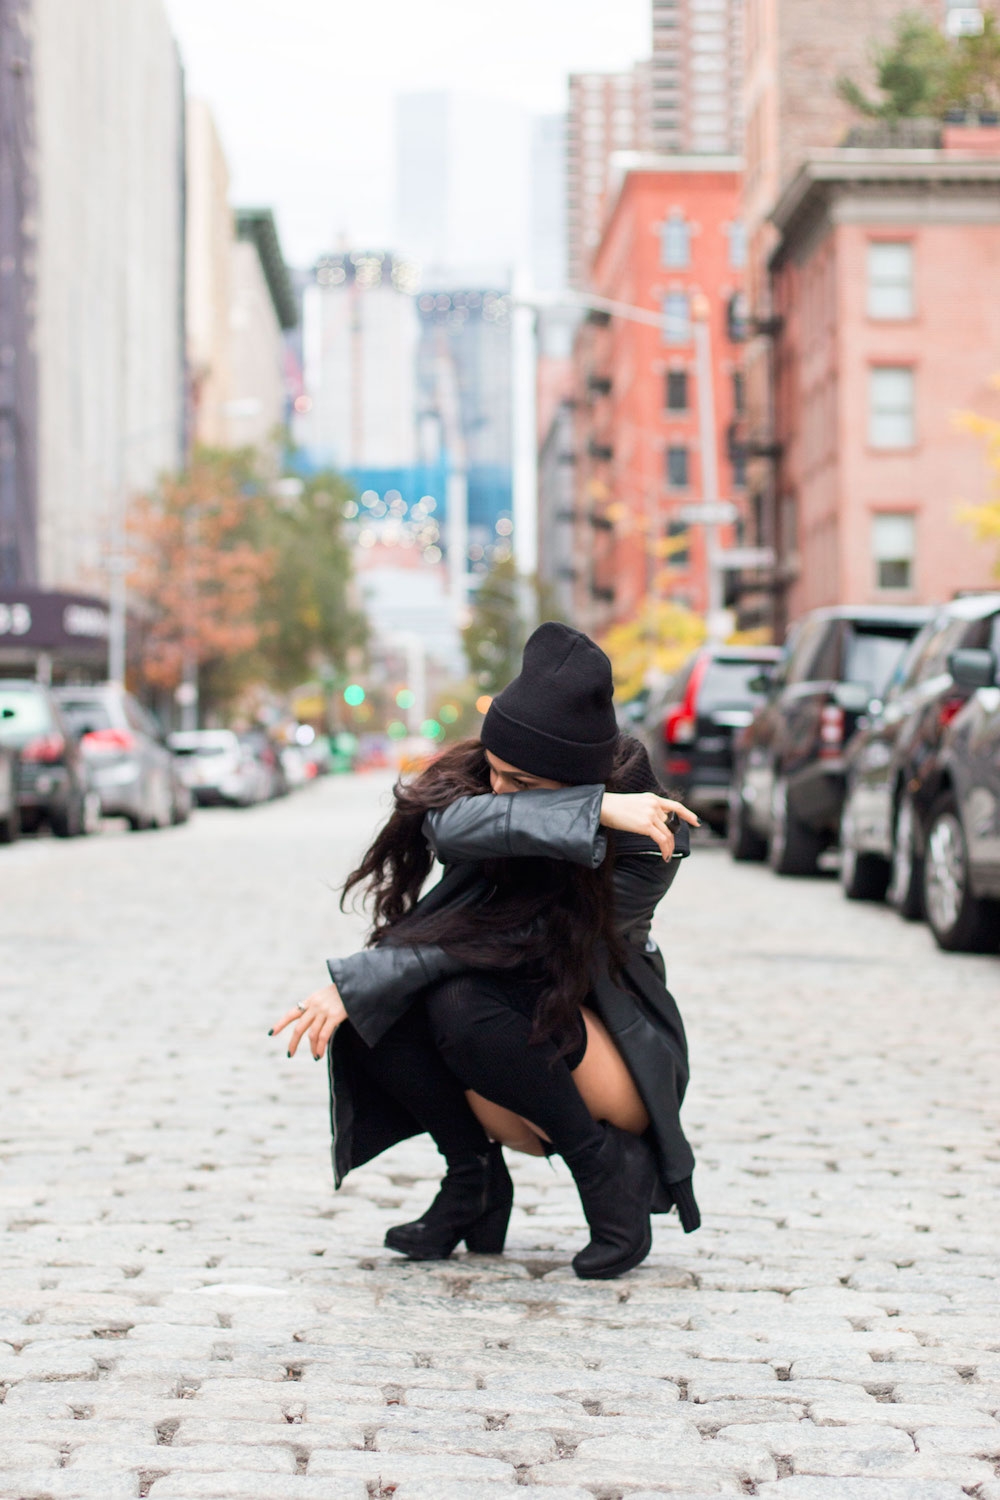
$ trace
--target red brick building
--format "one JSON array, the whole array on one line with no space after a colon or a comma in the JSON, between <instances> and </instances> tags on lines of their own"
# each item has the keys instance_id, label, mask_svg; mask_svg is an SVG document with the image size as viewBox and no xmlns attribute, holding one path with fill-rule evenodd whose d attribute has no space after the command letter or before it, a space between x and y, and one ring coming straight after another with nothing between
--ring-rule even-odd
<instances>
[{"instance_id":1,"label":"red brick building","mask_svg":"<svg viewBox=\"0 0 1000 1500\"><path fill-rule=\"evenodd\" d=\"M928 603L991 584L992 555L955 517L960 503L986 500L990 482L982 448L956 427L955 413L965 408L1000 417L1000 397L993 382L1000 367L1000 130L944 127L935 149L860 148L809 153L773 212L780 242L769 267L776 324L773 337L775 481L785 609L789 619L822 604L887 602Z\"/></svg>"},{"instance_id":2,"label":"red brick building","mask_svg":"<svg viewBox=\"0 0 1000 1500\"><path fill-rule=\"evenodd\" d=\"M698 439L698 387L693 326L700 296L708 300L720 496L738 500L742 493L741 457L732 447L732 431L742 395L738 348L733 339L733 316L742 287L743 237L739 220L740 164L736 157L640 157L626 173L610 212L592 267L589 289L599 297L649 311L651 323L592 313L578 334L575 350L575 475L572 532L561 566L572 573L574 616L584 629L598 630L633 617L646 599L677 600L703 610L709 598L704 529L684 524L682 509L702 499L702 478ZM719 539L734 539L731 527Z\"/></svg>"}]
</instances>

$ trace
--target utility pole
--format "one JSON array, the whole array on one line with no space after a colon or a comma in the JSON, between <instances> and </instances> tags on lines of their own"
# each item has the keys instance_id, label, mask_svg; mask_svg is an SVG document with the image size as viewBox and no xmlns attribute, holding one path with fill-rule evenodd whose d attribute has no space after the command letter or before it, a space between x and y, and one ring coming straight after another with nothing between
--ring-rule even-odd
<instances>
[{"instance_id":1,"label":"utility pole","mask_svg":"<svg viewBox=\"0 0 1000 1500\"><path fill-rule=\"evenodd\" d=\"M710 638L719 639L727 633L723 616L724 606L723 579L719 555L717 525L711 514L719 504L717 445L713 374L711 358L710 307L709 299L702 293L696 293L690 301L696 354L700 463L702 482L701 504L705 509L704 534L707 577L707 629Z\"/></svg>"},{"instance_id":2,"label":"utility pole","mask_svg":"<svg viewBox=\"0 0 1000 1500\"><path fill-rule=\"evenodd\" d=\"M538 307L526 282L516 281L512 308L511 351L512 374L513 522L514 555L517 578L517 608L527 635L536 625L536 600L534 582L538 569L538 524L537 361L536 321Z\"/></svg>"}]
</instances>

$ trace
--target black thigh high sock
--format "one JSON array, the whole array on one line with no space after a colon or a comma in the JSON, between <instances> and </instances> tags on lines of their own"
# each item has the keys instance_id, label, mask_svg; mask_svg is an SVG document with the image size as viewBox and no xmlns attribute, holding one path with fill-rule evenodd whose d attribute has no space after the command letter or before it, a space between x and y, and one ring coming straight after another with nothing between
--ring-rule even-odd
<instances>
[{"instance_id":1,"label":"black thigh high sock","mask_svg":"<svg viewBox=\"0 0 1000 1500\"><path fill-rule=\"evenodd\" d=\"M603 1132L590 1115L568 1067L552 1041L530 1042L531 1020L504 1001L503 978L476 970L439 982L426 994L426 1007L433 1038L447 1066L467 1088L531 1121L548 1135L556 1149L572 1168L575 1160L584 1161L603 1141Z\"/></svg>"},{"instance_id":2,"label":"black thigh high sock","mask_svg":"<svg viewBox=\"0 0 1000 1500\"><path fill-rule=\"evenodd\" d=\"M352 1060L371 1080L404 1106L430 1135L449 1165L489 1150L489 1139L465 1098L464 1087L446 1065L434 1043L424 1005L418 1000L371 1048L345 1023L346 1036L342 1040L350 1049Z\"/></svg>"}]
</instances>

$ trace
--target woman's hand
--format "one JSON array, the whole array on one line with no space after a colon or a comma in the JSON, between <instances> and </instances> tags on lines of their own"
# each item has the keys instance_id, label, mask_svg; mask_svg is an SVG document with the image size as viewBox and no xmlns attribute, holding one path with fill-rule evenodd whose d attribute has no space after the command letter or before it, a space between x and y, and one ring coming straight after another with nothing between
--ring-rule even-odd
<instances>
[{"instance_id":1,"label":"woman's hand","mask_svg":"<svg viewBox=\"0 0 1000 1500\"><path fill-rule=\"evenodd\" d=\"M628 794L605 793L602 799L600 822L602 826L651 837L658 845L665 860L670 860L674 851L674 835L666 823L671 812L695 827L701 826L698 817L681 803L647 792Z\"/></svg>"},{"instance_id":2,"label":"woman's hand","mask_svg":"<svg viewBox=\"0 0 1000 1500\"><path fill-rule=\"evenodd\" d=\"M288 1012L268 1034L277 1035L289 1025L293 1025L288 1046L288 1056L293 1057L304 1034L308 1033L312 1054L317 1061L321 1059L335 1030L348 1017L336 985L331 983L313 992L303 1004Z\"/></svg>"}]
</instances>

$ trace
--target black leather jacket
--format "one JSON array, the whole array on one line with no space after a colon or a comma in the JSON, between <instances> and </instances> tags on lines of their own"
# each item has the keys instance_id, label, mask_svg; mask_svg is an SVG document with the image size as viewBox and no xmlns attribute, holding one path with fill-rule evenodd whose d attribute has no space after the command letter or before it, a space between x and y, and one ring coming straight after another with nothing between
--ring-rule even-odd
<instances>
[{"instance_id":1,"label":"black leather jacket","mask_svg":"<svg viewBox=\"0 0 1000 1500\"><path fill-rule=\"evenodd\" d=\"M689 1185L694 1159L680 1126L679 1112L688 1077L686 1040L680 1014L666 987L662 957L649 937L652 914L690 849L688 825L681 823L675 833L675 858L665 862L652 839L616 832L614 882L615 924L626 942L627 957L622 977L612 980L603 956L597 962L589 1001L606 1025L631 1072L651 1118L650 1134L659 1159L661 1189L654 1207L663 1212L677 1203L685 1229L697 1228L699 1214ZM445 868L442 878L419 902L423 911L484 898L488 888L481 862L506 857L548 857L596 867L606 858L608 840L599 823L603 785L466 797L425 817L424 828L430 846ZM352 1028L371 1047L429 984L466 967L434 944L402 945L384 942L346 958L328 960L328 970L342 997ZM393 1123L373 1115L374 1100L361 1098L342 1062L336 1036L329 1051L335 1176L338 1185L345 1172L418 1128L401 1130L397 1110Z\"/></svg>"}]
</instances>

